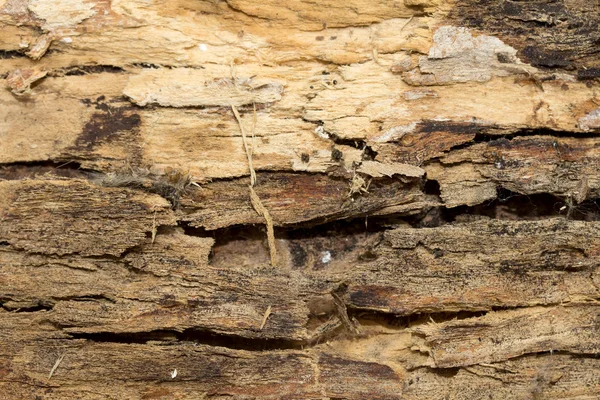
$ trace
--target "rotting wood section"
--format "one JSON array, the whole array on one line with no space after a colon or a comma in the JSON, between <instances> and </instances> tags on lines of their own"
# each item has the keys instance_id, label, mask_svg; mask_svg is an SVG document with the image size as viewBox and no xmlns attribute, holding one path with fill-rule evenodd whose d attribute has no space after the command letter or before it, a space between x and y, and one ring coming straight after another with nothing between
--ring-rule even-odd
<instances>
[{"instance_id":1,"label":"rotting wood section","mask_svg":"<svg viewBox=\"0 0 600 400\"><path fill-rule=\"evenodd\" d=\"M594 47L599 5L581 1L488 2L431 0L322 2L253 0L148 2L142 1L0 0L0 72L7 88L0 93L0 389L6 398L145 398L367 399L491 398L496 399L594 398L600 395L600 224L598 57ZM263 218L253 209L248 192L249 165L238 124L244 126L257 179L253 189L274 220L278 267L271 267Z\"/></svg>"}]
</instances>

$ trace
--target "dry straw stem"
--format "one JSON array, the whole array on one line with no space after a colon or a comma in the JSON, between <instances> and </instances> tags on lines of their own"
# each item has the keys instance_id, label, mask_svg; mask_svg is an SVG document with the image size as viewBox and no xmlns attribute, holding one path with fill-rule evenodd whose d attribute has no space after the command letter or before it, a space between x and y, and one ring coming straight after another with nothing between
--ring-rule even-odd
<instances>
[{"instance_id":1,"label":"dry straw stem","mask_svg":"<svg viewBox=\"0 0 600 400\"><path fill-rule=\"evenodd\" d=\"M260 329L261 330L263 329L267 321L267 320L271 313L271 306L269 305L266 310L264 314L263 318L261 322Z\"/></svg>"},{"instance_id":2,"label":"dry straw stem","mask_svg":"<svg viewBox=\"0 0 600 400\"><path fill-rule=\"evenodd\" d=\"M273 221L268 211L264 206L260 200L253 187L249 185L251 203L256 212L261 216L265 218L266 221L269 250L270 252L271 263L274 267L276 264L276 250L275 243L274 228Z\"/></svg>"},{"instance_id":3,"label":"dry straw stem","mask_svg":"<svg viewBox=\"0 0 600 400\"><path fill-rule=\"evenodd\" d=\"M244 128L237 108L233 105L231 105L232 110L240 129L242 136L244 147L247 155L251 179L251 182L249 186L251 203L256 212L266 220L267 232L271 263L272 267L276 265L276 251L273 221L269 213L252 187L256 184L256 174L253 167L252 160L252 152L248 145ZM253 137L256 121L256 109L254 106L254 115L252 133Z\"/></svg>"},{"instance_id":4,"label":"dry straw stem","mask_svg":"<svg viewBox=\"0 0 600 400\"><path fill-rule=\"evenodd\" d=\"M57 359L48 376L48 379L51 379L56 370L64 358L65 356L65 354L63 354Z\"/></svg>"},{"instance_id":5,"label":"dry straw stem","mask_svg":"<svg viewBox=\"0 0 600 400\"><path fill-rule=\"evenodd\" d=\"M339 318L346 329L350 332L355 334L359 334L360 332L358 328L355 323L353 323L348 314L346 305L339 296L335 293L331 293L334 300L334 304L336 308Z\"/></svg>"},{"instance_id":6,"label":"dry straw stem","mask_svg":"<svg viewBox=\"0 0 600 400\"><path fill-rule=\"evenodd\" d=\"M156 216L156 210L154 213L153 220L153 224L151 234L152 235L151 240L151 244L154 244L156 237L157 233Z\"/></svg>"},{"instance_id":7,"label":"dry straw stem","mask_svg":"<svg viewBox=\"0 0 600 400\"><path fill-rule=\"evenodd\" d=\"M252 153L248 145L246 136L244 128L241 119L240 115L237 109L234 105L231 105L232 110L235 117L238 123L242 136L244 147L247 155L250 173L251 179L251 186L254 186L256 182L256 174L253 167L252 158Z\"/></svg>"}]
</instances>

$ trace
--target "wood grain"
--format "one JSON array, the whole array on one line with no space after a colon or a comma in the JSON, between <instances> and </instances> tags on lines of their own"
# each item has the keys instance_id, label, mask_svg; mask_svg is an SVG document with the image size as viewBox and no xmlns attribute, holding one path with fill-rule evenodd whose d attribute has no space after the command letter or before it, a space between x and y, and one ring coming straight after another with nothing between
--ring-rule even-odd
<instances>
[{"instance_id":1,"label":"wood grain","mask_svg":"<svg viewBox=\"0 0 600 400\"><path fill-rule=\"evenodd\" d=\"M116 1L97 0L0 0L0 169L0 391L6 399L565 399L591 399L600 396L599 364L600 232L598 133L600 129L598 34L598 5L588 1L379 0L375 1L237 0ZM278 267L271 266L264 219L252 206L249 187L251 171L256 173L254 192L273 219ZM247 135L247 154L240 127Z\"/></svg>"}]
</instances>

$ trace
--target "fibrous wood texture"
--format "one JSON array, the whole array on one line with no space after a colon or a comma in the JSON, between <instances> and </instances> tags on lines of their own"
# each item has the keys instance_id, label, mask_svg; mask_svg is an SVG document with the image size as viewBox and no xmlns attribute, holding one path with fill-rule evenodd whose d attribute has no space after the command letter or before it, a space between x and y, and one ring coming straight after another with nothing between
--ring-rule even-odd
<instances>
[{"instance_id":1,"label":"fibrous wood texture","mask_svg":"<svg viewBox=\"0 0 600 400\"><path fill-rule=\"evenodd\" d=\"M592 399L600 397L600 193L599 2L586 0L496 0L310 1L300 0L0 0L0 153L0 397L10 399Z\"/></svg>"}]
</instances>

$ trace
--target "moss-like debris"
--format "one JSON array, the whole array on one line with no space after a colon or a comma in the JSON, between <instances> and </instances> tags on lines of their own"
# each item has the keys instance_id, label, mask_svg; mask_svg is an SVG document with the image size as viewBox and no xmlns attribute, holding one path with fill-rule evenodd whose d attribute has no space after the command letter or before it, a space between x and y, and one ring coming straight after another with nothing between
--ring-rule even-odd
<instances>
[{"instance_id":1,"label":"moss-like debris","mask_svg":"<svg viewBox=\"0 0 600 400\"><path fill-rule=\"evenodd\" d=\"M179 208L181 196L185 194L191 185L195 183L189 174L173 170L168 171L164 174L157 174L146 168L135 168L129 167L120 171L108 173L97 180L102 186L113 187L127 187L141 190L159 195L166 199L171 203L173 208Z\"/></svg>"}]
</instances>

